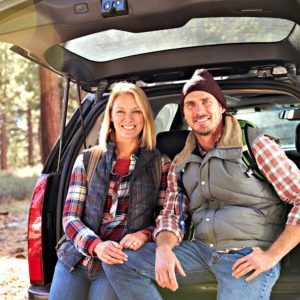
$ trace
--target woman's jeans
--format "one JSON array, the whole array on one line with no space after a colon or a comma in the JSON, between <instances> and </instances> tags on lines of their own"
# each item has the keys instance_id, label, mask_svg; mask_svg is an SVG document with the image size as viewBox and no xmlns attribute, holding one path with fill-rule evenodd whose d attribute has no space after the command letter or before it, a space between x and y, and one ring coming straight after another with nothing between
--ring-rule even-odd
<instances>
[{"instance_id":1,"label":"woman's jeans","mask_svg":"<svg viewBox=\"0 0 300 300\"><path fill-rule=\"evenodd\" d=\"M233 251L229 253L221 253L215 251L201 242L197 241L184 241L181 245L174 248L174 252L179 260L187 276L183 277L177 274L178 285L211 282L217 282L217 299L220 300L248 300L265 300L270 298L272 288L279 276L280 272L280 265L279 263L271 269L261 274L249 283L244 280L249 274L239 279L232 278L232 266L236 260L251 253L252 249L248 248L238 251ZM125 251L128 255L128 261L120 265L107 265L103 263L103 267L105 272L120 300L151 300L162 299L155 285L152 280L155 280L155 251L156 245L153 243L148 243L137 251Z\"/></svg>"},{"instance_id":2,"label":"woman's jeans","mask_svg":"<svg viewBox=\"0 0 300 300\"><path fill-rule=\"evenodd\" d=\"M83 266L79 265L71 272L66 269L60 262L57 262L51 287L50 292L49 300L65 300L69 299L72 300L116 300L117 298L103 270L89 270Z\"/></svg>"}]
</instances>

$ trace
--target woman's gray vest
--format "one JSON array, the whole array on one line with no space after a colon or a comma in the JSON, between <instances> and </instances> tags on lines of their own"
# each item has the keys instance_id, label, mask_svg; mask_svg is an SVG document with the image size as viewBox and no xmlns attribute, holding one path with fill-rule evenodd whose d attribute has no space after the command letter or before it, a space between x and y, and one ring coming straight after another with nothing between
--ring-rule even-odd
<instances>
[{"instance_id":1,"label":"woman's gray vest","mask_svg":"<svg viewBox=\"0 0 300 300\"><path fill-rule=\"evenodd\" d=\"M184 169L183 182L189 201L189 209L194 227L194 239L202 241L218 251L230 248L237 248L249 246L258 246L266 248L276 239L282 230L284 223L285 211L283 202L279 198L272 186L267 182L259 180L253 176L248 177L246 173L247 167L242 159L242 132L237 120L232 115L225 115L225 127L221 138L216 147L209 151L203 159L192 152L197 146L194 132L190 133L184 149L179 155L176 172ZM260 130L249 128L250 139L253 141L263 134Z\"/></svg>"},{"instance_id":2,"label":"woman's gray vest","mask_svg":"<svg viewBox=\"0 0 300 300\"><path fill-rule=\"evenodd\" d=\"M161 172L161 156L158 150L150 151L141 149L133 172L130 179L129 205L126 224L128 233L134 232L154 225L154 214L158 204L157 202L160 184ZM83 220L84 224L96 233L98 233L104 207L107 197L114 151L114 144L109 142L107 146L107 152L102 154L98 162L97 167L90 181L86 198ZM58 259L67 269L71 270L83 256L75 247L72 241L66 239L63 244L59 246L57 253ZM83 160L86 161L90 155L90 151L86 150L83 154Z\"/></svg>"}]
</instances>

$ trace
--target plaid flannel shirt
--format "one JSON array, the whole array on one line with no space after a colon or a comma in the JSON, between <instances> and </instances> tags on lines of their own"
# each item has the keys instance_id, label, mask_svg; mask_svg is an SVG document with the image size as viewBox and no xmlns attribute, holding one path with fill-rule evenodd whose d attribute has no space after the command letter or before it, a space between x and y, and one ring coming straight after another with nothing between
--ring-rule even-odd
<instances>
[{"instance_id":1,"label":"plaid flannel shirt","mask_svg":"<svg viewBox=\"0 0 300 300\"><path fill-rule=\"evenodd\" d=\"M262 136L256 140L252 148L258 167L267 180L271 183L281 200L292 205L293 206L288 216L287 224L300 226L300 172L296 165L290 160L286 156L283 150L277 143L265 136ZM180 189L178 185L178 180L179 174L176 174L175 169L177 158L176 156L170 167L168 178L168 186L166 194L165 206L156 220L156 228L154 232L154 240L160 231L169 231L174 233L178 239L180 243L183 238L183 234L179 226L180 207L179 204L179 193ZM189 200L183 194L183 213L185 220L188 215Z\"/></svg>"}]
</instances>

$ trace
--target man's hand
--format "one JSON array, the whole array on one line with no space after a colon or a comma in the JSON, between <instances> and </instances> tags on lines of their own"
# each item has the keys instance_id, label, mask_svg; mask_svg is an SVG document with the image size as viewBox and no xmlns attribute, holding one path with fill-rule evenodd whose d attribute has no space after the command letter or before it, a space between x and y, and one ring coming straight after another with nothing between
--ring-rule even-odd
<instances>
[{"instance_id":1,"label":"man's hand","mask_svg":"<svg viewBox=\"0 0 300 300\"><path fill-rule=\"evenodd\" d=\"M276 260L272 254L267 251L263 251L260 247L253 247L253 252L244 257L237 260L232 267L233 272L232 275L234 278L238 279L242 277L248 273L254 271L251 275L246 278L246 282L250 282L260 274L274 267L279 260Z\"/></svg>"},{"instance_id":2,"label":"man's hand","mask_svg":"<svg viewBox=\"0 0 300 300\"><path fill-rule=\"evenodd\" d=\"M180 264L180 263L176 256L172 251L171 247L167 246L158 246L156 250L155 272L156 280L159 286L163 288L168 288L173 291L175 291L178 289L178 285L175 274L176 268L181 276L185 277L186 275Z\"/></svg>"},{"instance_id":3,"label":"man's hand","mask_svg":"<svg viewBox=\"0 0 300 300\"><path fill-rule=\"evenodd\" d=\"M94 253L97 255L100 260L108 264L121 264L125 262L128 258L126 254L122 251L123 247L124 246L122 246L116 242L112 241L108 240L110 241L101 242L96 245L94 249Z\"/></svg>"}]
</instances>

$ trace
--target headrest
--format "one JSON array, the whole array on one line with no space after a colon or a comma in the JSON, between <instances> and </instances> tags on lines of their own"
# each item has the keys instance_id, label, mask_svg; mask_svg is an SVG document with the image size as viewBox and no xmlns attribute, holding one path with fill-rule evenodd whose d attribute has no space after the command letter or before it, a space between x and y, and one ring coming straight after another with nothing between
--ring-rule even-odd
<instances>
[{"instance_id":1,"label":"headrest","mask_svg":"<svg viewBox=\"0 0 300 300\"><path fill-rule=\"evenodd\" d=\"M296 127L295 140L295 144L297 152L300 153L300 122Z\"/></svg>"},{"instance_id":2,"label":"headrest","mask_svg":"<svg viewBox=\"0 0 300 300\"><path fill-rule=\"evenodd\" d=\"M174 156L180 152L184 147L186 139L190 131L188 130L173 130L171 131L158 133L157 138L157 148L160 150L161 154L165 154L169 156L172 161L174 157Z\"/></svg>"}]
</instances>

